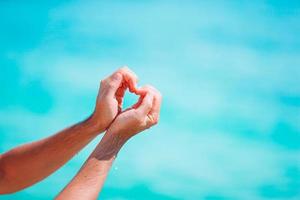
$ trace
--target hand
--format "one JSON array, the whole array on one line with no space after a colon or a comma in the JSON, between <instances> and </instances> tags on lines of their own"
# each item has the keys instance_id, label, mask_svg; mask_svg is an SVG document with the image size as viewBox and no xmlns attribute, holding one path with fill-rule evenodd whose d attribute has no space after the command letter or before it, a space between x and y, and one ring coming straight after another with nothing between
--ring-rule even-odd
<instances>
[{"instance_id":1,"label":"hand","mask_svg":"<svg viewBox=\"0 0 300 200\"><path fill-rule=\"evenodd\" d=\"M117 116L117 117L111 125L108 130L109 133L116 134L123 138L128 139L134 135L158 123L159 119L161 102L162 97L158 90L151 86L147 86L136 90L137 94L141 95L139 100L137 104L135 104L132 108L128 109Z\"/></svg>"},{"instance_id":2,"label":"hand","mask_svg":"<svg viewBox=\"0 0 300 200\"><path fill-rule=\"evenodd\" d=\"M131 108L118 115L111 125L101 141L80 170L79 172L68 185L59 195L56 199L97 199L105 180L111 166L123 144L132 136L137 133L156 124L159 119L159 113L161 101L161 95L157 90L150 86L139 89L135 89L135 93L141 96L137 104L136 104Z\"/></svg>"},{"instance_id":3,"label":"hand","mask_svg":"<svg viewBox=\"0 0 300 200\"><path fill-rule=\"evenodd\" d=\"M108 77L101 81L100 88L97 99L95 110L90 119L92 123L96 126L99 132L105 131L117 115L119 113L122 111L122 107L123 99L125 92L128 87L131 92L137 92L136 85L138 80L136 75L127 67L123 67L118 70Z\"/></svg>"}]
</instances>

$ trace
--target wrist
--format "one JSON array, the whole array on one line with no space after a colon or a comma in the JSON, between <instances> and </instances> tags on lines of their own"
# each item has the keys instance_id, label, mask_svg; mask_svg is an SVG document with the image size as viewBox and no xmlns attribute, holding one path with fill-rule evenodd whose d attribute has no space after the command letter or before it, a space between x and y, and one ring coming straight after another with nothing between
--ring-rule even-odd
<instances>
[{"instance_id":1,"label":"wrist","mask_svg":"<svg viewBox=\"0 0 300 200\"><path fill-rule=\"evenodd\" d=\"M122 147L126 142L128 139L123 137L119 134L110 130L108 130L103 137L101 141L97 146L92 156L95 157L100 160L108 160L112 158L115 158Z\"/></svg>"},{"instance_id":2,"label":"wrist","mask_svg":"<svg viewBox=\"0 0 300 200\"><path fill-rule=\"evenodd\" d=\"M99 134L105 131L106 129L105 125L101 122L102 121L98 119L100 118L93 113L90 117L86 120L89 125L92 128Z\"/></svg>"},{"instance_id":3,"label":"wrist","mask_svg":"<svg viewBox=\"0 0 300 200\"><path fill-rule=\"evenodd\" d=\"M115 140L116 140L121 143L125 143L130 139L132 134L130 134L130 131L126 130L125 130L121 128L116 124L113 123L107 130L105 134L105 135L109 136Z\"/></svg>"},{"instance_id":4,"label":"wrist","mask_svg":"<svg viewBox=\"0 0 300 200\"><path fill-rule=\"evenodd\" d=\"M97 135L103 132L104 132L105 128L98 123L93 119L93 116L88 117L86 120L85 120L81 122L81 125L85 128L87 132L92 133Z\"/></svg>"}]
</instances>

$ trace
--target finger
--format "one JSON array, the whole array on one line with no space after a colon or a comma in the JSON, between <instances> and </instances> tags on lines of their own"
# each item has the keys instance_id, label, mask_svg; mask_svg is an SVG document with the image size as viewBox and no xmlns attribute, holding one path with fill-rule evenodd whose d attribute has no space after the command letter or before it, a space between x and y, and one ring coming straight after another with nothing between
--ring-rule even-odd
<instances>
[{"instance_id":1,"label":"finger","mask_svg":"<svg viewBox=\"0 0 300 200\"><path fill-rule=\"evenodd\" d=\"M136 103L131 107L135 109L139 107L141 104L143 100L144 96L140 96L137 103Z\"/></svg>"},{"instance_id":2,"label":"finger","mask_svg":"<svg viewBox=\"0 0 300 200\"><path fill-rule=\"evenodd\" d=\"M114 73L108 77L101 81L101 85L102 85L104 90L107 95L111 95L111 96L115 95L116 92L121 85L122 83L122 74L118 73L120 72L116 72Z\"/></svg>"},{"instance_id":3,"label":"finger","mask_svg":"<svg viewBox=\"0 0 300 200\"><path fill-rule=\"evenodd\" d=\"M120 110L122 109L123 101L124 96L127 89L127 84L123 83L122 82L121 87L119 87L115 95L115 97L118 103L118 106Z\"/></svg>"},{"instance_id":4,"label":"finger","mask_svg":"<svg viewBox=\"0 0 300 200\"><path fill-rule=\"evenodd\" d=\"M160 92L155 88L152 86L150 86L150 88L154 95L153 98L153 104L151 109L149 113L149 115L154 124L156 124L159 120L160 114L160 110L161 106L162 96Z\"/></svg>"},{"instance_id":5,"label":"finger","mask_svg":"<svg viewBox=\"0 0 300 200\"><path fill-rule=\"evenodd\" d=\"M150 111L152 107L153 99L153 94L150 92L148 93L144 96L140 105L137 109L137 111L145 115L147 115Z\"/></svg>"},{"instance_id":6,"label":"finger","mask_svg":"<svg viewBox=\"0 0 300 200\"><path fill-rule=\"evenodd\" d=\"M150 111L149 112L148 116L150 117L152 122L155 124L159 121L160 115L161 100L160 100L156 97L154 97L153 101L153 105Z\"/></svg>"},{"instance_id":7,"label":"finger","mask_svg":"<svg viewBox=\"0 0 300 200\"><path fill-rule=\"evenodd\" d=\"M145 96L148 92L152 90L153 87L150 85L146 85L138 88L136 88L136 92L134 92L138 95Z\"/></svg>"},{"instance_id":8,"label":"finger","mask_svg":"<svg viewBox=\"0 0 300 200\"><path fill-rule=\"evenodd\" d=\"M122 74L124 79L128 85L130 92L135 92L137 88L138 77L137 76L134 72L127 67L124 67L118 70L121 74Z\"/></svg>"},{"instance_id":9,"label":"finger","mask_svg":"<svg viewBox=\"0 0 300 200\"><path fill-rule=\"evenodd\" d=\"M132 108L136 108L140 106L142 102L145 95L150 91L147 85L139 88L137 88L136 93L137 95L141 95L140 96L137 103L132 106Z\"/></svg>"}]
</instances>

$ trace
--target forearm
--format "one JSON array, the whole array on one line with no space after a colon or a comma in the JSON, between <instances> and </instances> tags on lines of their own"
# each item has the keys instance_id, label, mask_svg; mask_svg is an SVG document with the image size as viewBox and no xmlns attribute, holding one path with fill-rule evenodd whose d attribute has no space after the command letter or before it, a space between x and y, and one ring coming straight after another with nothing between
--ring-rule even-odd
<instances>
[{"instance_id":1,"label":"forearm","mask_svg":"<svg viewBox=\"0 0 300 200\"><path fill-rule=\"evenodd\" d=\"M92 122L88 119L70 127L54 135L36 142L26 144L11 150L1 156L0 163L0 168L2 176L0 179L0 193L12 193L29 186L43 179L55 171L71 158L95 137L96 137L99 132Z\"/></svg>"},{"instance_id":2,"label":"forearm","mask_svg":"<svg viewBox=\"0 0 300 200\"><path fill-rule=\"evenodd\" d=\"M64 199L77 199L75 200L97 199L98 196L103 186L105 180L114 160L115 160L117 154L123 145L126 141L126 139L113 134L114 133L107 132L95 149L91 155L87 160L79 172L60 194L56 198L57 200Z\"/></svg>"}]
</instances>

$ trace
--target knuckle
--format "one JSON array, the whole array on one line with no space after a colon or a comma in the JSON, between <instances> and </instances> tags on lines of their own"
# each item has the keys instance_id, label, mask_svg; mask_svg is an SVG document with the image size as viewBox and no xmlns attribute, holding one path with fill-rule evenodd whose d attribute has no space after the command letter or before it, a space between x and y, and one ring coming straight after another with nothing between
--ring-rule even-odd
<instances>
[{"instance_id":1,"label":"knuckle","mask_svg":"<svg viewBox=\"0 0 300 200\"><path fill-rule=\"evenodd\" d=\"M108 87L111 88L115 87L116 83L113 81L109 81L107 84Z\"/></svg>"},{"instance_id":2,"label":"knuckle","mask_svg":"<svg viewBox=\"0 0 300 200\"><path fill-rule=\"evenodd\" d=\"M101 86L105 87L106 88L110 88L114 87L116 83L114 83L116 82L109 79L105 79L101 81Z\"/></svg>"},{"instance_id":3,"label":"knuckle","mask_svg":"<svg viewBox=\"0 0 300 200\"><path fill-rule=\"evenodd\" d=\"M138 80L138 76L131 70L126 66L125 66L121 68L116 72L118 72L126 76L126 77L132 81L137 82Z\"/></svg>"},{"instance_id":4,"label":"knuckle","mask_svg":"<svg viewBox=\"0 0 300 200\"><path fill-rule=\"evenodd\" d=\"M117 73L114 73L112 77L112 81L117 81L121 79L122 78L122 74L119 72L115 72Z\"/></svg>"},{"instance_id":5,"label":"knuckle","mask_svg":"<svg viewBox=\"0 0 300 200\"><path fill-rule=\"evenodd\" d=\"M124 66L120 68L116 71L123 74L124 73L128 72L129 70L130 69L126 66Z\"/></svg>"}]
</instances>

